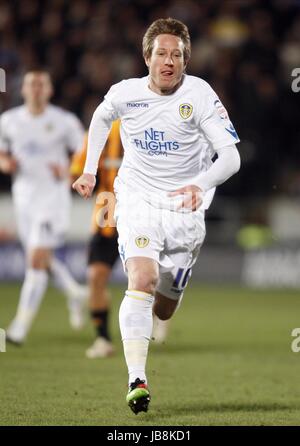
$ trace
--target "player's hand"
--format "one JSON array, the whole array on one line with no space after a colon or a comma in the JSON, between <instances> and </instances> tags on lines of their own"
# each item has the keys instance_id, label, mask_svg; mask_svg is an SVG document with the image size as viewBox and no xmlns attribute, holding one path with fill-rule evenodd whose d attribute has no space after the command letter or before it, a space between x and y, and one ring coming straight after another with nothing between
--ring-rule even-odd
<instances>
[{"instance_id":1,"label":"player's hand","mask_svg":"<svg viewBox=\"0 0 300 446\"><path fill-rule=\"evenodd\" d=\"M18 163L16 159L10 156L1 156L0 159L0 169L3 173L8 174L13 174L17 171L18 167Z\"/></svg>"},{"instance_id":2,"label":"player's hand","mask_svg":"<svg viewBox=\"0 0 300 446\"><path fill-rule=\"evenodd\" d=\"M183 195L182 202L180 206L179 205L178 210L182 208L190 209L193 211L197 210L201 205L202 203L202 196L201 198L202 191L198 186L194 185L190 185L186 186L169 193L168 196L172 197L180 195Z\"/></svg>"},{"instance_id":3,"label":"player's hand","mask_svg":"<svg viewBox=\"0 0 300 446\"><path fill-rule=\"evenodd\" d=\"M72 185L72 188L78 192L82 197L86 199L90 197L91 197L94 188L96 183L96 179L94 175L85 173L86 174L82 174Z\"/></svg>"}]
</instances>

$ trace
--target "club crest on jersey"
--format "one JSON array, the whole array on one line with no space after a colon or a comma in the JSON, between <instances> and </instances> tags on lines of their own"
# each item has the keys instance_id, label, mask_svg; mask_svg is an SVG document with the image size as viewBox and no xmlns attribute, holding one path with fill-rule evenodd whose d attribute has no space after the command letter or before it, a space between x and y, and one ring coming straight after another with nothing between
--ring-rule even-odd
<instances>
[{"instance_id":1,"label":"club crest on jersey","mask_svg":"<svg viewBox=\"0 0 300 446\"><path fill-rule=\"evenodd\" d=\"M190 104L186 103L179 105L179 110L180 116L184 119L188 119L191 115L193 111L193 106Z\"/></svg>"},{"instance_id":2,"label":"club crest on jersey","mask_svg":"<svg viewBox=\"0 0 300 446\"><path fill-rule=\"evenodd\" d=\"M137 247L141 248L145 248L149 243L149 238L145 236L140 236L135 239L135 244L136 242Z\"/></svg>"}]
</instances>

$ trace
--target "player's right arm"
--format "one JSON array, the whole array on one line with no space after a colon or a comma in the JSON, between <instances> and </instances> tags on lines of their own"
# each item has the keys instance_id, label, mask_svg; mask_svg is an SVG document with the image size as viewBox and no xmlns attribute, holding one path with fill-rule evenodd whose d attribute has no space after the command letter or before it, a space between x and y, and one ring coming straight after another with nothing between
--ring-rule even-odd
<instances>
[{"instance_id":1,"label":"player's right arm","mask_svg":"<svg viewBox=\"0 0 300 446\"><path fill-rule=\"evenodd\" d=\"M13 157L9 151L10 147L9 146L9 139L5 131L5 129L7 126L4 120L5 118L3 114L0 119L0 171L6 174L13 174L17 171L18 165L17 160Z\"/></svg>"},{"instance_id":2,"label":"player's right arm","mask_svg":"<svg viewBox=\"0 0 300 446\"><path fill-rule=\"evenodd\" d=\"M84 136L84 138L81 149L73 154L71 161L69 172L71 179L72 184L74 182L82 175L85 163L87 151L87 144L88 132L86 132Z\"/></svg>"},{"instance_id":3,"label":"player's right arm","mask_svg":"<svg viewBox=\"0 0 300 446\"><path fill-rule=\"evenodd\" d=\"M83 174L73 183L72 187L85 199L90 198L96 183L96 178L95 178L98 168L99 159L106 142L113 121L118 118L117 112L113 102L116 93L117 85L113 86L105 97L104 101L98 106L94 113L89 127L87 155Z\"/></svg>"},{"instance_id":4,"label":"player's right arm","mask_svg":"<svg viewBox=\"0 0 300 446\"><path fill-rule=\"evenodd\" d=\"M79 195L86 199L91 197L96 183L96 175L98 167L99 159L106 142L110 129L112 121L107 118L104 107L102 102L98 107L94 113L90 125L88 135L88 143L87 154L83 174L73 183L72 188L77 191Z\"/></svg>"}]
</instances>

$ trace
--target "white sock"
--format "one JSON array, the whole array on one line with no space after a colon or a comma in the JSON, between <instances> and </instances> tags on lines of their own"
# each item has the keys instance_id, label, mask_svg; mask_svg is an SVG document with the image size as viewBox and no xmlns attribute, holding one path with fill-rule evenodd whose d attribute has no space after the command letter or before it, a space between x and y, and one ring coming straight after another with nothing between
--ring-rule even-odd
<instances>
[{"instance_id":1,"label":"white sock","mask_svg":"<svg viewBox=\"0 0 300 446\"><path fill-rule=\"evenodd\" d=\"M166 339L170 323L170 319L166 320L162 320L158 318L158 317L154 312L153 317L153 323L152 340L156 342L157 343L163 343Z\"/></svg>"},{"instance_id":2,"label":"white sock","mask_svg":"<svg viewBox=\"0 0 300 446\"><path fill-rule=\"evenodd\" d=\"M183 291L177 303L177 305L175 309L174 314L178 311L182 303L182 302L184 295L184 294Z\"/></svg>"},{"instance_id":3,"label":"white sock","mask_svg":"<svg viewBox=\"0 0 300 446\"><path fill-rule=\"evenodd\" d=\"M133 382L138 378L147 382L145 371L149 341L151 337L153 322L152 309L154 298L151 294L133 290L127 290L124 298L121 304L119 314L119 321L124 350L124 353L128 369L129 379L129 384Z\"/></svg>"},{"instance_id":4,"label":"white sock","mask_svg":"<svg viewBox=\"0 0 300 446\"><path fill-rule=\"evenodd\" d=\"M56 258L52 257L50 265L50 270L54 278L58 285L66 295L69 299L75 296L78 292L80 285L73 277L68 269L64 263Z\"/></svg>"},{"instance_id":5,"label":"white sock","mask_svg":"<svg viewBox=\"0 0 300 446\"><path fill-rule=\"evenodd\" d=\"M20 339L25 338L31 326L33 320L38 310L46 289L48 281L48 273L44 270L30 268L26 270L25 277L22 287L16 315L8 330L13 337L15 337Z\"/></svg>"}]
</instances>

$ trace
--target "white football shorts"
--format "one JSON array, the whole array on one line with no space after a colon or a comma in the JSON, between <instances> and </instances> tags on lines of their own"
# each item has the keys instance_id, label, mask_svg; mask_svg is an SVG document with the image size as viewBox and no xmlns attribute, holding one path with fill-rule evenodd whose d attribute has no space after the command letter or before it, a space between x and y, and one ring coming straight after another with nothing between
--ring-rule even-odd
<instances>
[{"instance_id":1,"label":"white football shorts","mask_svg":"<svg viewBox=\"0 0 300 446\"><path fill-rule=\"evenodd\" d=\"M69 225L69 206L64 206L64 200L60 201L54 210L52 207L40 207L33 203L15 203L15 210L17 229L20 240L25 250L39 248L45 248L54 249L63 245Z\"/></svg>"},{"instance_id":2,"label":"white football shorts","mask_svg":"<svg viewBox=\"0 0 300 446\"><path fill-rule=\"evenodd\" d=\"M156 290L170 299L179 300L182 296L192 272L192 268L196 261L206 233L204 217L205 211L199 209L194 212L178 212L153 206L138 196L130 204L123 194L117 194L117 200L114 217L117 223L119 251L125 273L127 259L133 257L147 257L159 262L159 282Z\"/></svg>"}]
</instances>

